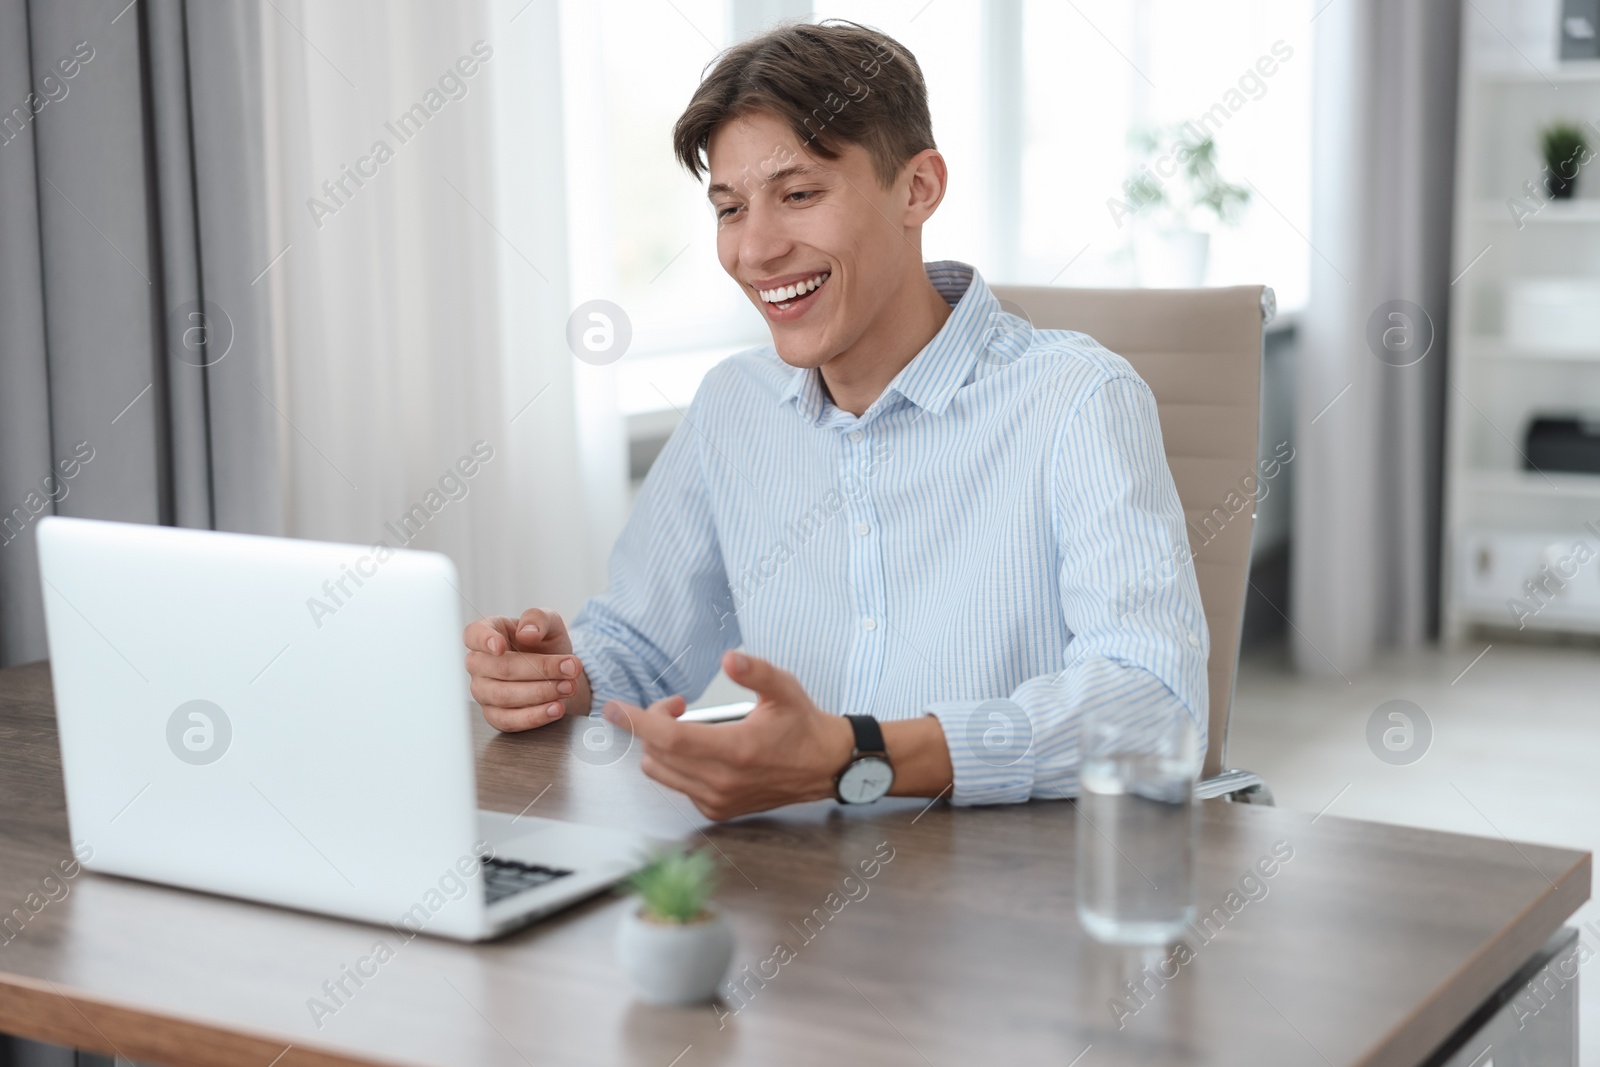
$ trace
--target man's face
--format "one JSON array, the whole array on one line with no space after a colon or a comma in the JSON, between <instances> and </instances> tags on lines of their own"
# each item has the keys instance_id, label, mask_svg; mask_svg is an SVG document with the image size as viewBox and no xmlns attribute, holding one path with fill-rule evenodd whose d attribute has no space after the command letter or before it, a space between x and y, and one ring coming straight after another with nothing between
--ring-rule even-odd
<instances>
[{"instance_id":1,"label":"man's face","mask_svg":"<svg viewBox=\"0 0 1600 1067\"><path fill-rule=\"evenodd\" d=\"M839 160L825 160L807 153L784 121L769 113L757 112L721 125L708 141L709 197L717 217L719 262L766 318L778 353L785 362L796 367L820 367L853 347L894 295L908 258L920 265L920 251L903 232L905 174L888 190L881 188L865 149L847 144Z\"/></svg>"}]
</instances>

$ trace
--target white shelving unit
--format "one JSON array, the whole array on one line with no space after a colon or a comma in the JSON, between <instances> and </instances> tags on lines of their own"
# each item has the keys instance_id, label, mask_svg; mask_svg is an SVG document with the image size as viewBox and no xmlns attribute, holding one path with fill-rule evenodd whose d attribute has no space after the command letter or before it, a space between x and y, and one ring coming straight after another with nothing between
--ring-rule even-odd
<instances>
[{"instance_id":1,"label":"white shelving unit","mask_svg":"<svg viewBox=\"0 0 1600 1067\"><path fill-rule=\"evenodd\" d=\"M1581 171L1574 200L1540 204L1526 196L1524 183L1543 184L1538 130L1558 118L1579 122L1600 117L1600 61L1523 63L1508 67L1504 56L1485 56L1479 40L1468 36L1463 45L1456 177L1447 451L1444 524L1443 627L1446 639L1459 642L1474 625L1600 633L1600 476L1526 470L1523 453L1530 418L1542 413L1600 412L1600 335L1586 351L1526 349L1508 342L1503 331L1508 285L1524 278L1600 278L1600 157ZM1546 580L1545 608L1520 617L1506 601L1515 597L1534 607L1523 582L1544 580L1551 565L1575 575L1558 587ZM1596 558L1577 564L1571 549L1581 539L1596 550ZM1538 210L1514 212L1506 203L1514 198Z\"/></svg>"}]
</instances>

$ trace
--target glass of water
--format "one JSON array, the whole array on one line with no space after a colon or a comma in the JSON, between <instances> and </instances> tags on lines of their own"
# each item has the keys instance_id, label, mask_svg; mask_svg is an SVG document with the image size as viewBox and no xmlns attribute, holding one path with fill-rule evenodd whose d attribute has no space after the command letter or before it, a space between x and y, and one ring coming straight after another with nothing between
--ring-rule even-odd
<instances>
[{"instance_id":1,"label":"glass of water","mask_svg":"<svg viewBox=\"0 0 1600 1067\"><path fill-rule=\"evenodd\" d=\"M1085 715L1080 731L1080 793L1077 803L1076 856L1077 908L1081 924L1097 941L1128 945L1166 945L1180 936L1194 917L1195 812L1192 795L1202 762L1198 729L1183 708L1175 706L1168 711L1135 713L1113 707L1094 709Z\"/></svg>"}]
</instances>

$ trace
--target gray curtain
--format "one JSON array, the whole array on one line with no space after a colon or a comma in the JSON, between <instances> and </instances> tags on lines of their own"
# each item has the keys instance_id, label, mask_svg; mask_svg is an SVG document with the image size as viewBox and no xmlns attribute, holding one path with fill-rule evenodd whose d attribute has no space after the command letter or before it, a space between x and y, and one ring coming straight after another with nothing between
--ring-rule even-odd
<instances>
[{"instance_id":1,"label":"gray curtain","mask_svg":"<svg viewBox=\"0 0 1600 1067\"><path fill-rule=\"evenodd\" d=\"M46 651L34 534L39 518L52 514L267 533L283 530L274 383L265 271L277 253L267 238L258 0L0 0L0 542L0 666L42 658Z\"/></svg>"},{"instance_id":2,"label":"gray curtain","mask_svg":"<svg viewBox=\"0 0 1600 1067\"><path fill-rule=\"evenodd\" d=\"M1380 646L1415 646L1437 632L1441 511L1443 432L1461 7L1458 0L1335 0L1316 16L1313 106L1312 283L1298 371L1297 440L1290 611L1295 664L1310 673L1347 675L1365 663Z\"/></svg>"}]
</instances>

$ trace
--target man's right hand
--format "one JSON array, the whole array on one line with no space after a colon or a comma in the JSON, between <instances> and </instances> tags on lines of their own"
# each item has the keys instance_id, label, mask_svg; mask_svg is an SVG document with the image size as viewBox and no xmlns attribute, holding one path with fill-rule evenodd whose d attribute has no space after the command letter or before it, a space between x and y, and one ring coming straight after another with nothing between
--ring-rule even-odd
<instances>
[{"instance_id":1,"label":"man's right hand","mask_svg":"<svg viewBox=\"0 0 1600 1067\"><path fill-rule=\"evenodd\" d=\"M580 661L572 653L572 642L560 614L530 608L517 619L506 617L486 617L469 624L464 633L472 697L482 706L486 720L497 729L508 732L527 730L551 723L567 713L588 714L593 699L587 676Z\"/></svg>"}]
</instances>

